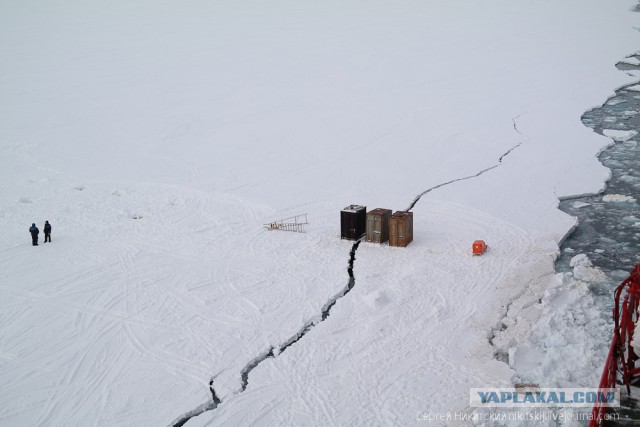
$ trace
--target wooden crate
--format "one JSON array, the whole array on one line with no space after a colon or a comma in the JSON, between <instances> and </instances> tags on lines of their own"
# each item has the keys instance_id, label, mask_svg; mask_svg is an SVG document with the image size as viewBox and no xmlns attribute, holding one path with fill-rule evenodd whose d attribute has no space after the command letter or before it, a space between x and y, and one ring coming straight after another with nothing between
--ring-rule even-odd
<instances>
[{"instance_id":1,"label":"wooden crate","mask_svg":"<svg viewBox=\"0 0 640 427\"><path fill-rule=\"evenodd\" d=\"M389 220L392 214L390 209L377 208L368 212L367 214L366 231L366 242L383 243L388 241L389 237Z\"/></svg>"},{"instance_id":2,"label":"wooden crate","mask_svg":"<svg viewBox=\"0 0 640 427\"><path fill-rule=\"evenodd\" d=\"M389 245L397 247L406 247L413 239L413 212L397 211L389 218Z\"/></svg>"}]
</instances>

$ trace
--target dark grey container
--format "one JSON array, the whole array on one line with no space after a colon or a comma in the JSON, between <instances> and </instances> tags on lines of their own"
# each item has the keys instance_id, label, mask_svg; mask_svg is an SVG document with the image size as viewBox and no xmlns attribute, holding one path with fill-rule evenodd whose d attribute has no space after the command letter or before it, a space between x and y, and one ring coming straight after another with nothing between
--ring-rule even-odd
<instances>
[{"instance_id":1,"label":"dark grey container","mask_svg":"<svg viewBox=\"0 0 640 427\"><path fill-rule=\"evenodd\" d=\"M366 226L366 207L358 205L349 205L341 211L341 238L349 240L358 240L365 234Z\"/></svg>"}]
</instances>

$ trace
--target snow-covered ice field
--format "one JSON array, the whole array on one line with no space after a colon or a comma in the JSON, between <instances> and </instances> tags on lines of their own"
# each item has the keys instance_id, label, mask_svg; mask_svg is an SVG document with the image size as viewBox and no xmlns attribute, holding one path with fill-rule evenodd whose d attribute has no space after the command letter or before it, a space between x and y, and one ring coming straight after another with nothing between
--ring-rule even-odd
<instances>
[{"instance_id":1,"label":"snow-covered ice field","mask_svg":"<svg viewBox=\"0 0 640 427\"><path fill-rule=\"evenodd\" d=\"M554 315L551 296L561 294L559 309L589 311L582 287L565 283L552 269L559 243L576 221L557 209L559 197L598 192L610 174L595 157L612 140L595 134L580 122L582 112L605 101L615 88L635 81L613 65L637 50L639 16L633 0L345 1L148 1L6 0L0 4L0 386L0 426L168 425L210 400L209 381L212 377L222 405L189 421L187 425L401 425L417 423L417 412L468 411L469 387L508 386L541 363L542 386L596 386L601 354L580 353L571 375L541 348L531 348L551 336L555 348L571 348L571 321L544 327ZM323 306L348 286L347 263L352 243L340 239L339 210L353 203L404 211L419 195L433 187L414 206L414 241L406 249L362 243L355 256L355 287L319 322ZM266 231L262 224L306 212L310 221L304 234ZM243 385L241 371L272 348L280 348L311 321L317 324L301 340L257 366ZM27 229L33 221L42 229L45 219L53 224L52 242L32 247ZM483 238L492 249L482 257L471 256L471 242ZM537 339L521 345L535 328Z\"/></svg>"}]
</instances>

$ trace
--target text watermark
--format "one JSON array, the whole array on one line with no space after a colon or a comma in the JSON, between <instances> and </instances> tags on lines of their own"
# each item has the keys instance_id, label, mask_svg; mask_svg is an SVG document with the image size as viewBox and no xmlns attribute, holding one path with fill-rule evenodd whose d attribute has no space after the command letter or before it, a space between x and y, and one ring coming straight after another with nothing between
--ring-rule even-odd
<instances>
[{"instance_id":1,"label":"text watermark","mask_svg":"<svg viewBox=\"0 0 640 427\"><path fill-rule=\"evenodd\" d=\"M583 388L530 388L526 389L512 388L471 388L470 393L470 406L477 408L497 408L534 407L591 407L595 406L608 407L620 407L620 393L618 389L612 388L605 389Z\"/></svg>"},{"instance_id":2,"label":"text watermark","mask_svg":"<svg viewBox=\"0 0 640 427\"><path fill-rule=\"evenodd\" d=\"M453 421L458 422L499 422L503 423L512 422L561 422L561 423L573 421L581 422L594 420L591 411L583 412L572 412L574 411L561 412L538 409L532 409L530 410L510 410L491 412L467 412L463 411L455 412L441 412L421 411L417 412L416 421L421 422L431 422L440 424ZM620 415L616 413L611 414L604 414L603 419L607 421L616 421L620 420Z\"/></svg>"}]
</instances>

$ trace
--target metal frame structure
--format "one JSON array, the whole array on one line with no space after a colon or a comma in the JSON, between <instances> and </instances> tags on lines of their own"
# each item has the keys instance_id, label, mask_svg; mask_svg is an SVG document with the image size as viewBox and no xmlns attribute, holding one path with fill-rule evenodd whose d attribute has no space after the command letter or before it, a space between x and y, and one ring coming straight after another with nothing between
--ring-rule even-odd
<instances>
[{"instance_id":1,"label":"metal frame structure","mask_svg":"<svg viewBox=\"0 0 640 427\"><path fill-rule=\"evenodd\" d=\"M274 221L263 225L268 230L277 230L297 232L304 233L305 231L304 226L309 224L307 216L307 213Z\"/></svg>"},{"instance_id":2,"label":"metal frame structure","mask_svg":"<svg viewBox=\"0 0 640 427\"><path fill-rule=\"evenodd\" d=\"M639 318L640 288L640 265L636 265L629 277L618 286L614 294L615 303L612 315L614 322L613 337L599 386L599 390L606 388L615 388L617 383L617 375L621 373L621 381L626 387L628 395L630 392L630 385L633 380L640 378L640 369L634 365L637 357L631 345L636 324ZM604 425L607 407L596 404L592 410L589 427L599 427ZM621 304L620 299L626 289L626 293Z\"/></svg>"}]
</instances>

